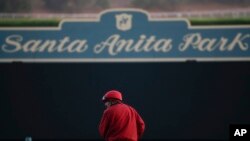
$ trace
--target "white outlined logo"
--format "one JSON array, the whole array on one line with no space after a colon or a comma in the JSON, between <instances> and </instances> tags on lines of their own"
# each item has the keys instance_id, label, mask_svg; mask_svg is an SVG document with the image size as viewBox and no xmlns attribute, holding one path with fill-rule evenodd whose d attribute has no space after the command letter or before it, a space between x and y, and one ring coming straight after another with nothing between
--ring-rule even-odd
<instances>
[{"instance_id":1,"label":"white outlined logo","mask_svg":"<svg viewBox=\"0 0 250 141\"><path fill-rule=\"evenodd\" d=\"M123 31L127 31L131 29L132 27L132 15L124 13L122 14L120 14L115 16L116 18L116 25L117 29Z\"/></svg>"}]
</instances>

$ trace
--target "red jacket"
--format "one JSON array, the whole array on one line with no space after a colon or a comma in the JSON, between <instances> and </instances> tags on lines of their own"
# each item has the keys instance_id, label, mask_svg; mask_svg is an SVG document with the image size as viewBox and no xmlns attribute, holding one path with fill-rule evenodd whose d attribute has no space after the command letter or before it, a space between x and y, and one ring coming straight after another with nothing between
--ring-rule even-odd
<instances>
[{"instance_id":1,"label":"red jacket","mask_svg":"<svg viewBox=\"0 0 250 141\"><path fill-rule=\"evenodd\" d=\"M118 104L113 105L104 111L99 128L100 135L107 141L137 141L142 135L144 131L145 127L144 121L142 119L135 109L130 106L127 105L122 103L118 103Z\"/></svg>"}]
</instances>

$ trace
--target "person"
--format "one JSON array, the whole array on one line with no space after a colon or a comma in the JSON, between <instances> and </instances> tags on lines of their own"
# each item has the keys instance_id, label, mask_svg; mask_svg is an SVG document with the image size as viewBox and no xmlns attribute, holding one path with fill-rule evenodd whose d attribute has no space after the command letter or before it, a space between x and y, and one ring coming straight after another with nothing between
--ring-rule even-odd
<instances>
[{"instance_id":1,"label":"person","mask_svg":"<svg viewBox=\"0 0 250 141\"><path fill-rule=\"evenodd\" d=\"M142 136L144 132L145 128L145 124L143 120L136 110L132 107L122 102L122 93L116 90L112 90L110 91L109 91L103 96L102 101L103 101L105 106L106 106L106 109L103 114L100 122L99 129L100 135L107 141L138 141Z\"/></svg>"}]
</instances>

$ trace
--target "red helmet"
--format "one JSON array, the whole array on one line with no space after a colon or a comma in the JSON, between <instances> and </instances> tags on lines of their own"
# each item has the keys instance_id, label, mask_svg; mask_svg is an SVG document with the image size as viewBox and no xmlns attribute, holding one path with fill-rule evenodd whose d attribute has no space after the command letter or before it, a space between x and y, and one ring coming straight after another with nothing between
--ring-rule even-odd
<instances>
[{"instance_id":1,"label":"red helmet","mask_svg":"<svg viewBox=\"0 0 250 141\"><path fill-rule=\"evenodd\" d=\"M103 96L102 101L107 101L109 99L116 99L122 101L122 95L119 91L115 90L110 90L112 91L109 91Z\"/></svg>"}]
</instances>

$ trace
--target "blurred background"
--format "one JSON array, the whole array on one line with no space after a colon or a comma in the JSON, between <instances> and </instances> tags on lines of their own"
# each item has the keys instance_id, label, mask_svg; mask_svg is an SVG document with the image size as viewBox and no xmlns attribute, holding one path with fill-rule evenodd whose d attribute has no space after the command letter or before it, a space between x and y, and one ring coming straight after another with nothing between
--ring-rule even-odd
<instances>
[{"instance_id":1,"label":"blurred background","mask_svg":"<svg viewBox=\"0 0 250 141\"><path fill-rule=\"evenodd\" d=\"M140 63L24 63L20 62L0 63L0 140L24 140L25 136L30 136L35 140L101 140L97 130L104 107L101 98L105 92L111 89L120 90L124 95L124 101L137 109L144 119L146 124L146 130L142 140L173 140L184 141L188 140L207 141L227 141L229 137L229 124L250 124L250 65L249 61L239 62L197 62L170 62ZM245 0L0 0L0 24L1 28L13 26L57 26L60 21L65 18L96 18L101 11L113 8L138 8L148 11L153 18L188 18L192 24L203 25L239 25L243 24L250 25L250 0Z\"/></svg>"},{"instance_id":2,"label":"blurred background","mask_svg":"<svg viewBox=\"0 0 250 141\"><path fill-rule=\"evenodd\" d=\"M24 14L33 14L33 16L61 17L65 16L70 17L78 16L79 17L84 14L89 13L98 13L101 11L112 8L137 8L145 10L153 13L158 12L166 14L161 16L182 17L234 17L238 16L245 17L249 17L250 13L250 1L248 0L142 0L80 0L0 0L0 17L13 17L20 16L18 17L32 16ZM18 16L12 13L18 13Z\"/></svg>"},{"instance_id":3,"label":"blurred background","mask_svg":"<svg viewBox=\"0 0 250 141\"><path fill-rule=\"evenodd\" d=\"M142 0L85 0L1 0L0 4L2 13L16 13L14 12L23 13L71 13L98 12L110 8L140 8L151 11L206 11L221 10L240 9L249 8L250 1L246 0Z\"/></svg>"}]
</instances>

